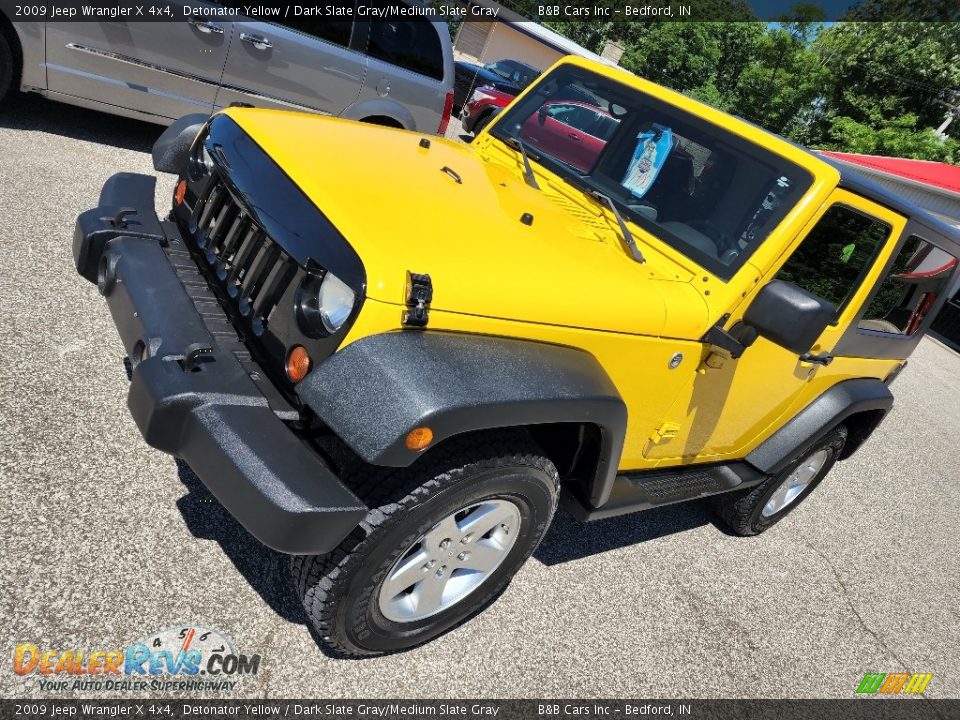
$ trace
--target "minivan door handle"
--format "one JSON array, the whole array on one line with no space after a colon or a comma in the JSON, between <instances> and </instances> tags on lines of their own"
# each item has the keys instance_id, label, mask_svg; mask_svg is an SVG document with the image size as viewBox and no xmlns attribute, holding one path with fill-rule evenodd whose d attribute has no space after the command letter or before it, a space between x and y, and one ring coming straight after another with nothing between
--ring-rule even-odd
<instances>
[{"instance_id":1,"label":"minivan door handle","mask_svg":"<svg viewBox=\"0 0 960 720\"><path fill-rule=\"evenodd\" d=\"M221 26L214 23L202 20L192 17L191 17L186 21L199 31L205 34L218 34L222 35L225 32Z\"/></svg>"},{"instance_id":2,"label":"minivan door handle","mask_svg":"<svg viewBox=\"0 0 960 720\"><path fill-rule=\"evenodd\" d=\"M253 45L257 50L264 50L271 49L273 46L271 42L265 37L245 33L241 33L239 38L243 41Z\"/></svg>"}]
</instances>

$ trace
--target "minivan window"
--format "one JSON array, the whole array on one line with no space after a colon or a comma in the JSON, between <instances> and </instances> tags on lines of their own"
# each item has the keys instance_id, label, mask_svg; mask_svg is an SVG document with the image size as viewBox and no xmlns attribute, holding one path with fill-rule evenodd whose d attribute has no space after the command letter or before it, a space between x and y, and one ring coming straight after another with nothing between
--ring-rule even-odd
<instances>
[{"instance_id":1,"label":"minivan window","mask_svg":"<svg viewBox=\"0 0 960 720\"><path fill-rule=\"evenodd\" d=\"M828 209L776 275L777 279L791 282L835 305L838 316L849 299L855 293L891 231L891 225L846 206L837 204Z\"/></svg>"},{"instance_id":2,"label":"minivan window","mask_svg":"<svg viewBox=\"0 0 960 720\"><path fill-rule=\"evenodd\" d=\"M556 69L528 89L527 95L511 104L490 132L501 141L520 139L531 158L588 194L599 193L611 199L623 216L723 279L728 279L740 268L809 187L813 177L801 167L755 143L751 143L693 113L671 105L637 89L572 64ZM575 124L590 136L559 126L558 111L572 107L589 111L590 125Z\"/></svg>"},{"instance_id":3,"label":"minivan window","mask_svg":"<svg viewBox=\"0 0 960 720\"><path fill-rule=\"evenodd\" d=\"M290 20L276 23L294 30L343 47L349 47L354 22L350 20ZM353 6L352 1L348 5Z\"/></svg>"},{"instance_id":4,"label":"minivan window","mask_svg":"<svg viewBox=\"0 0 960 720\"><path fill-rule=\"evenodd\" d=\"M863 314L859 328L900 335L911 335L917 331L939 297L945 292L953 271L957 264L956 258L919 237L912 234L901 249L880 285L876 294Z\"/></svg>"},{"instance_id":5,"label":"minivan window","mask_svg":"<svg viewBox=\"0 0 960 720\"><path fill-rule=\"evenodd\" d=\"M368 46L368 52L370 56L435 79L442 80L444 76L444 67L442 47L436 27L429 20L376 20L371 22Z\"/></svg>"}]
</instances>

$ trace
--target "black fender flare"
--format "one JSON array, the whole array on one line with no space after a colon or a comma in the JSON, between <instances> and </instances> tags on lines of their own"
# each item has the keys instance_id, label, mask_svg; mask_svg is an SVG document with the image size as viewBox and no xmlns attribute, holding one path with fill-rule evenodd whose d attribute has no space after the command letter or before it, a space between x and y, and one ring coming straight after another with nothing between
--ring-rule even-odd
<instances>
[{"instance_id":1,"label":"black fender flare","mask_svg":"<svg viewBox=\"0 0 960 720\"><path fill-rule=\"evenodd\" d=\"M408 466L421 454L406 448L405 439L410 430L426 425L434 432L434 445L452 436L479 430L553 423L591 423L601 429L600 456L593 483L594 488L610 487L617 470L625 435L627 416L626 405L600 363L590 353L568 347L500 337L429 331L402 331L368 336L345 347L314 369L295 389L302 401L364 460L372 464L397 467Z\"/></svg>"},{"instance_id":2,"label":"black fender flare","mask_svg":"<svg viewBox=\"0 0 960 720\"><path fill-rule=\"evenodd\" d=\"M766 474L774 474L781 471L839 424L854 415L861 413L869 413L867 426L857 428L857 432L851 435L841 457L847 458L865 441L891 408L893 403L893 396L886 384L878 379L860 378L840 382L825 391L746 456L746 461Z\"/></svg>"},{"instance_id":3,"label":"black fender flare","mask_svg":"<svg viewBox=\"0 0 960 720\"><path fill-rule=\"evenodd\" d=\"M172 123L160 136L155 142L152 148L152 157L154 168L159 172L163 172L179 175L185 175L190 150L196 138L210 118L210 114L194 113L182 117Z\"/></svg>"}]
</instances>

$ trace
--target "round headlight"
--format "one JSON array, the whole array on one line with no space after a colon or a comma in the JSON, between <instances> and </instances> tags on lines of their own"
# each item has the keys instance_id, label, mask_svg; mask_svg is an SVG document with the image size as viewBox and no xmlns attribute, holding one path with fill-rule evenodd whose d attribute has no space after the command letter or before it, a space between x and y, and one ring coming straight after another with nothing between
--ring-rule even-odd
<instances>
[{"instance_id":1,"label":"round headlight","mask_svg":"<svg viewBox=\"0 0 960 720\"><path fill-rule=\"evenodd\" d=\"M347 320L354 306L355 296L353 290L333 274L328 272L324 277L321 283L319 293L319 314L324 327L330 334L339 330Z\"/></svg>"},{"instance_id":2,"label":"round headlight","mask_svg":"<svg viewBox=\"0 0 960 720\"><path fill-rule=\"evenodd\" d=\"M301 330L309 337L318 338L337 332L349 317L355 303L355 294L345 283L328 271L321 277L309 275L298 290L296 301L297 320Z\"/></svg>"},{"instance_id":3,"label":"round headlight","mask_svg":"<svg viewBox=\"0 0 960 720\"><path fill-rule=\"evenodd\" d=\"M188 165L188 173L191 180L195 182L203 179L212 173L214 168L214 164L212 159L203 142L201 141L197 145L191 154Z\"/></svg>"}]
</instances>

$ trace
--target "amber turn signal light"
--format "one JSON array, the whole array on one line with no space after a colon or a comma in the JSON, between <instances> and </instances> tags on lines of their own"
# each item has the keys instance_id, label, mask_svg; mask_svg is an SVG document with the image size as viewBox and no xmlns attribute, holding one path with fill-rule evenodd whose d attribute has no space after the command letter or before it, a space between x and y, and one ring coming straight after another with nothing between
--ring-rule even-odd
<instances>
[{"instance_id":1,"label":"amber turn signal light","mask_svg":"<svg viewBox=\"0 0 960 720\"><path fill-rule=\"evenodd\" d=\"M311 359L306 349L302 346L296 345L289 351L286 362L286 373L291 382L298 383L307 375L311 368Z\"/></svg>"},{"instance_id":2,"label":"amber turn signal light","mask_svg":"<svg viewBox=\"0 0 960 720\"><path fill-rule=\"evenodd\" d=\"M420 451L425 449L432 441L434 436L432 430L428 427L419 427L410 431L405 438L405 446L412 451Z\"/></svg>"},{"instance_id":3,"label":"amber turn signal light","mask_svg":"<svg viewBox=\"0 0 960 720\"><path fill-rule=\"evenodd\" d=\"M181 205L184 199L187 187L187 182L185 179L181 179L177 185L175 190L175 194L174 198L177 205Z\"/></svg>"}]
</instances>

